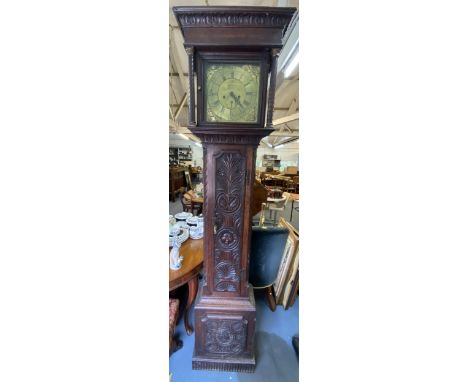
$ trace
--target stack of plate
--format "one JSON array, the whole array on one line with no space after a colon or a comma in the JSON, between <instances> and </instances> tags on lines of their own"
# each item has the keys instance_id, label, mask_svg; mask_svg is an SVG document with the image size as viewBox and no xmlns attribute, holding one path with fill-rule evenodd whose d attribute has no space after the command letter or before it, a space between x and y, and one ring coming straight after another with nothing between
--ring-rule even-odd
<instances>
[{"instance_id":1,"label":"stack of plate","mask_svg":"<svg viewBox=\"0 0 468 382\"><path fill-rule=\"evenodd\" d=\"M197 226L199 221L198 217L194 216L193 216L191 217L190 217L186 219L186 223L190 226Z\"/></svg>"},{"instance_id":2,"label":"stack of plate","mask_svg":"<svg viewBox=\"0 0 468 382\"><path fill-rule=\"evenodd\" d=\"M194 227L192 228L190 230L190 238L196 240L203 238L203 231L201 232L196 232L193 228L196 228Z\"/></svg>"},{"instance_id":3,"label":"stack of plate","mask_svg":"<svg viewBox=\"0 0 468 382\"><path fill-rule=\"evenodd\" d=\"M175 217L178 221L184 221L193 216L192 213L186 212L183 212L176 214Z\"/></svg>"},{"instance_id":4,"label":"stack of plate","mask_svg":"<svg viewBox=\"0 0 468 382\"><path fill-rule=\"evenodd\" d=\"M169 247L171 247L174 245L174 241L176 240L181 244L186 241L189 237L189 230L186 228L181 227L180 232L175 235L169 235Z\"/></svg>"}]
</instances>

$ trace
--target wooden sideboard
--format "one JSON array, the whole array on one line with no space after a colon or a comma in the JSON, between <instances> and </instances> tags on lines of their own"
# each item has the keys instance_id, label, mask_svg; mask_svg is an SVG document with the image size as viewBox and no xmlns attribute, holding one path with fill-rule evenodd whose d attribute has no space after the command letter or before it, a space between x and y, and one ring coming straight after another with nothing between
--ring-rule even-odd
<instances>
[{"instance_id":1,"label":"wooden sideboard","mask_svg":"<svg viewBox=\"0 0 468 382\"><path fill-rule=\"evenodd\" d=\"M186 167L169 167L169 191L171 198L172 202L175 202L176 198L176 193L184 190L185 184L186 184L185 179L185 175Z\"/></svg>"}]
</instances>

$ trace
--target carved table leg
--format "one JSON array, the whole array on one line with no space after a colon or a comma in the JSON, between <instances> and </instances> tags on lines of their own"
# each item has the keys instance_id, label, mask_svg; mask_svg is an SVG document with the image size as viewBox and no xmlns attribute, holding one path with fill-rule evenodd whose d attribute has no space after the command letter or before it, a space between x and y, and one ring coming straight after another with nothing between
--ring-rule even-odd
<instances>
[{"instance_id":1,"label":"carved table leg","mask_svg":"<svg viewBox=\"0 0 468 382\"><path fill-rule=\"evenodd\" d=\"M188 296L187 303L184 315L184 322L186 331L189 336L193 333L193 327L190 325L189 320L189 313L194 301L197 294L198 288L198 276L196 276L191 279L188 282L189 293Z\"/></svg>"}]
</instances>

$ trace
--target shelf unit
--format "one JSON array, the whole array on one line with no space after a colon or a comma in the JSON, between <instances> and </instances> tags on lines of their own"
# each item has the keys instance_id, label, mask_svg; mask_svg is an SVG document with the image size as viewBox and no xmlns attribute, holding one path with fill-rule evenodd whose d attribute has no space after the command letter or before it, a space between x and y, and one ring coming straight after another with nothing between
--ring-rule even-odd
<instances>
[{"instance_id":1,"label":"shelf unit","mask_svg":"<svg viewBox=\"0 0 468 382\"><path fill-rule=\"evenodd\" d=\"M269 168L280 168L281 166L281 161L278 157L278 155L270 155L264 154L262 163L262 167Z\"/></svg>"},{"instance_id":2,"label":"shelf unit","mask_svg":"<svg viewBox=\"0 0 468 382\"><path fill-rule=\"evenodd\" d=\"M192 149L190 146L184 147L178 147L172 146L174 147L169 147L169 164L172 165L176 165L180 163L178 162L185 162L192 161Z\"/></svg>"}]
</instances>

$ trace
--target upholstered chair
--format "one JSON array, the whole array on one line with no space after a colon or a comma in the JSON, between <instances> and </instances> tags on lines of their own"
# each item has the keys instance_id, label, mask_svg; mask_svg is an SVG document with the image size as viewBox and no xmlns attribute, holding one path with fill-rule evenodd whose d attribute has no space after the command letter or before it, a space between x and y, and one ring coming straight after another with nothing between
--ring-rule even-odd
<instances>
[{"instance_id":1,"label":"upholstered chair","mask_svg":"<svg viewBox=\"0 0 468 382\"><path fill-rule=\"evenodd\" d=\"M249 277L249 281L252 285L254 289L265 289L266 300L271 310L275 312L276 306L276 299L273 288L273 284L276 279L289 233L288 228L278 227L253 226L252 229L250 254Z\"/></svg>"},{"instance_id":2,"label":"upholstered chair","mask_svg":"<svg viewBox=\"0 0 468 382\"><path fill-rule=\"evenodd\" d=\"M182 341L176 340L174 336L175 329L177 322L179 310L179 300L170 298L169 301L169 354L171 354L182 347Z\"/></svg>"}]
</instances>

